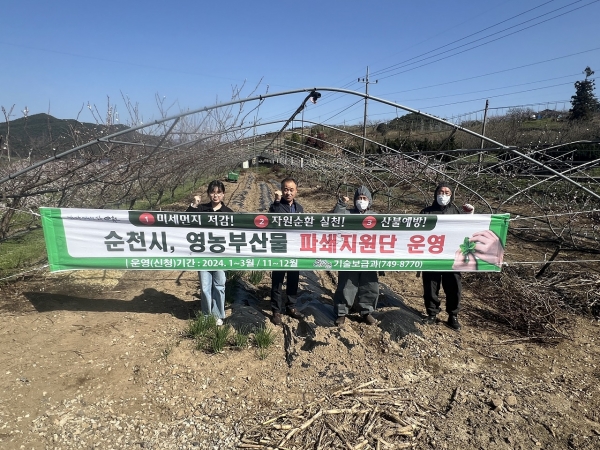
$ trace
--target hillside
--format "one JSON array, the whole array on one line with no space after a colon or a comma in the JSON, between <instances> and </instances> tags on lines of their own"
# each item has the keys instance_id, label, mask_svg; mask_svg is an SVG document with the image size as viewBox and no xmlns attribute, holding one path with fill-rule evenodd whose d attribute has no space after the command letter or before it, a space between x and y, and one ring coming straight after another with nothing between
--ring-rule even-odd
<instances>
[{"instance_id":1,"label":"hillside","mask_svg":"<svg viewBox=\"0 0 600 450\"><path fill-rule=\"evenodd\" d=\"M82 122L72 119L58 119L45 113L41 113L13 120L8 123L0 123L0 135L5 145L8 132L11 158L26 158L30 156L35 159L51 155L55 152L63 151L88 142L101 136L117 132L129 128L124 125L117 125L107 126L99 124ZM6 157L6 151L2 150L1 156Z\"/></svg>"}]
</instances>

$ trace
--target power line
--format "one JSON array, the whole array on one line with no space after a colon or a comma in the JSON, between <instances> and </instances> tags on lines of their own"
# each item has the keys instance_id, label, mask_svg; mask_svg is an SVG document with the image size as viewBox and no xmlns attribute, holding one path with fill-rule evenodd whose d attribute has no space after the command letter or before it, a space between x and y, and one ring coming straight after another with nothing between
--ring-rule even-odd
<instances>
[{"instance_id":1,"label":"power line","mask_svg":"<svg viewBox=\"0 0 600 450\"><path fill-rule=\"evenodd\" d=\"M582 6L558 15L532 25L497 38L466 49L423 64L398 72L392 74L385 77L381 77L380 79L385 79L419 68L438 62L483 46L505 38L542 24L549 21L565 15L577 10L598 2L599 0L595 0ZM431 57L438 56L465 46L463 45ZM465 45L477 42L486 38L482 38ZM415 62L420 62L430 58L430 57Z\"/></svg>"},{"instance_id":2,"label":"power line","mask_svg":"<svg viewBox=\"0 0 600 450\"><path fill-rule=\"evenodd\" d=\"M374 72L374 75L382 74L388 72L397 68L403 64L407 63L415 59L429 54L464 40L509 21L548 4L555 0L551 0L542 4L518 14L511 17L495 24L461 38L417 56L414 57L380 70ZM542 16L538 16L528 21L533 20ZM496 33L498 33L506 30L502 30ZM582 0L576 0L579 1L584 1ZM513 26L518 26L519 24Z\"/></svg>"},{"instance_id":3,"label":"power line","mask_svg":"<svg viewBox=\"0 0 600 450\"><path fill-rule=\"evenodd\" d=\"M522 104L516 105L509 105L494 107L489 107L488 110L497 110L519 108L538 106L547 105L553 103L557 104L560 103L568 103L570 100L551 100L542 102ZM483 112L483 109L478 109L470 112L455 114L451 116L451 120L456 119L467 116ZM380 113L370 114L370 118L371 117L390 115L395 114L392 111ZM362 117L354 117L346 120L351 123L360 121ZM349 106L354 106L362 100L360 100ZM440 133L437 131L433 132L430 133L432 134ZM454 124L458 122L454 120ZM345 110L349 109L349 107L344 109ZM432 108L436 106L430 107Z\"/></svg>"},{"instance_id":4,"label":"power line","mask_svg":"<svg viewBox=\"0 0 600 450\"><path fill-rule=\"evenodd\" d=\"M505 3L495 5L494 7L481 13L474 16L462 22L455 24L455 25L444 30L439 33L430 36L426 39L423 40L408 47L405 47L402 51L404 52L410 49L422 44L430 40L435 37L439 36L445 33L450 30L462 25L482 15L499 7L503 4L509 2L503 2ZM350 81L345 84L339 87L342 88L349 88L356 81ZM382 71L386 70L386 68L380 69L380 71L376 71L376 74ZM542 6L555 0L551 0L543 4ZM491 28L503 22L501 22L487 28ZM474 33L475 34L485 30L485 29L478 32ZM352 78L356 80L356 76ZM397 64L390 66L391 67L397 65ZM415 57L423 56L419 55ZM521 13L520 15L525 13ZM513 17L517 17L518 15ZM426 54L431 52L427 52ZM532 8L535 9L537 8ZM511 19L506 19L509 20ZM461 38L464 39L466 38ZM397 63L400 64L402 63Z\"/></svg>"},{"instance_id":5,"label":"power line","mask_svg":"<svg viewBox=\"0 0 600 450\"><path fill-rule=\"evenodd\" d=\"M480 101L492 98L505 97L510 95L523 94L523 93L537 91L554 87L561 86L572 83L560 83L554 85L531 89L526 89L522 91L508 92L508 93L489 96L466 100L457 101L457 102L444 103L440 105L436 105L419 108L425 110L435 108L440 108L444 106L460 105L460 104ZM488 109L495 109L514 108L528 106L545 105L551 103L566 103L570 100L548 100L548 101L536 103L530 103L525 105L511 106L505 106L490 108ZM381 113L379 114L371 114L371 116L380 116L390 113Z\"/></svg>"},{"instance_id":6,"label":"power line","mask_svg":"<svg viewBox=\"0 0 600 450\"><path fill-rule=\"evenodd\" d=\"M512 0L508 0L501 3L496 2L493 7L471 17L461 22L452 22L453 26L445 29L436 34L429 35L421 41L407 47L403 48L394 54L404 53L412 48L416 47L434 38L442 35L451 30L455 28L461 27L465 24L481 16L494 10L504 6L507 3L511 3ZM490 6L486 4L485 6Z\"/></svg>"},{"instance_id":7,"label":"power line","mask_svg":"<svg viewBox=\"0 0 600 450\"><path fill-rule=\"evenodd\" d=\"M465 78L445 82L431 85L383 94L384 95L392 95L426 89L463 82L485 77L522 69L575 56L600 50L600 47L593 48L569 54L559 56L531 63L500 70ZM489 109L499 109L530 106L535 106L548 103L565 103L570 101L568 100L561 100L557 101L552 101L536 103L531 103L520 105L502 106ZM340 94L335 94L327 100L329 101L321 102L320 106L323 106L335 100L335 98L340 96ZM357 81L352 81L341 87L344 88L348 88Z\"/></svg>"},{"instance_id":8,"label":"power line","mask_svg":"<svg viewBox=\"0 0 600 450\"><path fill-rule=\"evenodd\" d=\"M475 91L452 94L425 98L415 99L407 99L404 101L418 101L435 99L449 97L461 96L480 93L487 92L495 91L515 87L524 86L554 80L576 76L581 74L573 74L570 75L542 80L525 83L494 88L486 89ZM550 86L546 86L547 88L565 85L573 83L571 82L567 83L562 83ZM543 87L537 89L545 89Z\"/></svg>"},{"instance_id":9,"label":"power line","mask_svg":"<svg viewBox=\"0 0 600 450\"><path fill-rule=\"evenodd\" d=\"M482 97L480 98L467 100L448 103L439 105L431 106L427 106L428 109L433 108L445 106L449 106L459 104L485 100L491 98L495 98L530 92L541 90L554 87L566 85L571 83L562 83L554 85L538 88L536 88L508 93L491 96ZM425 109L424 107L420 109Z\"/></svg>"},{"instance_id":10,"label":"power line","mask_svg":"<svg viewBox=\"0 0 600 450\"><path fill-rule=\"evenodd\" d=\"M498 74L520 69L558 60L594 51L600 50L600 46L592 49L582 51L549 59L523 65L511 68L474 76L446 82L422 87L389 93L384 95L391 95L401 93L409 92L417 90L427 89L440 86L462 82L484 77Z\"/></svg>"},{"instance_id":11,"label":"power line","mask_svg":"<svg viewBox=\"0 0 600 450\"><path fill-rule=\"evenodd\" d=\"M330 118L325 119L323 123L329 123L330 120L344 112L361 102L364 100L360 99L355 102L341 110L332 116L328 117Z\"/></svg>"},{"instance_id":12,"label":"power line","mask_svg":"<svg viewBox=\"0 0 600 450\"><path fill-rule=\"evenodd\" d=\"M463 79L447 82L425 87L385 94L390 95L396 93L408 92L423 89L464 81L514 70L556 60L562 59L593 51L600 50L600 46L595 48L590 49L537 62L502 70ZM433 108L484 100L488 98L495 98L540 90L569 84L571 83L564 83L554 85L496 95L497 96L460 101L426 107ZM565 76L501 87L444 96L437 96L433 98L442 98L462 95L466 95L503 89L513 87L522 86L578 75L574 74ZM514 105L494 107L488 108L493 110L543 105L551 103L566 103L570 100L550 100L544 102L521 104L523 105ZM314 107L320 109L326 105L335 101L342 94L334 94ZM343 107L323 122L327 123L361 101L361 100L348 106ZM432 99L432 98L424 98L420 99L412 99L409 101L422 101ZM379 116L389 114L387 113L377 113L370 116ZM475 113L471 113L457 114L458 117ZM346 119L351 122L359 119ZM278 115L267 118L279 117L282 115ZM355 82L349 84L357 83Z\"/></svg>"},{"instance_id":13,"label":"power line","mask_svg":"<svg viewBox=\"0 0 600 450\"><path fill-rule=\"evenodd\" d=\"M520 108L524 107L533 106L547 105L551 103L567 103L571 101L569 100L555 100L551 101L548 101L535 103L531 103L518 105L512 105L495 107L491 107L488 109L503 109Z\"/></svg>"},{"instance_id":14,"label":"power line","mask_svg":"<svg viewBox=\"0 0 600 450\"><path fill-rule=\"evenodd\" d=\"M571 76L575 76L580 74L569 75L531 82L497 88L469 92L458 94L452 94L444 96L439 96L427 98L405 100L408 101L421 101L440 98L460 96L503 89L520 86L528 85L556 79L565 78ZM486 99L512 95L539 90L547 89L559 86L568 85L572 83L563 83L531 89L501 94L494 96L487 96ZM348 106L344 107L323 122L327 124L330 120L346 111L361 101L360 100ZM441 105L431 106L427 108L431 108L483 100L479 97L478 99L461 101ZM532 106L550 103L563 103L567 101L560 100L562 101L554 101L542 102L534 104L520 105L520 107L525 106ZM390 113L384 112L386 113L380 113L370 114L371 117L385 115ZM516 107L518 106L510 106L506 107L488 108L491 109L499 109ZM324 104L330 103L335 100L332 98ZM359 120L358 119L347 119L351 122L354 120ZM466 113L463 115L471 114L474 112Z\"/></svg>"}]
</instances>

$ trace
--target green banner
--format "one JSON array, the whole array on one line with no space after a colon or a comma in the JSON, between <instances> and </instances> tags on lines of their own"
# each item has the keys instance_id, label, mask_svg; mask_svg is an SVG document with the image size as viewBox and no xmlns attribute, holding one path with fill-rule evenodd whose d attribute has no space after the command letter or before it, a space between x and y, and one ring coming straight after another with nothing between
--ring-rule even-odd
<instances>
[{"instance_id":1,"label":"green banner","mask_svg":"<svg viewBox=\"0 0 600 450\"><path fill-rule=\"evenodd\" d=\"M389 215L200 213L40 208L51 271L82 269L163 270L333 270L404 271L500 271L506 243L509 215Z\"/></svg>"}]
</instances>

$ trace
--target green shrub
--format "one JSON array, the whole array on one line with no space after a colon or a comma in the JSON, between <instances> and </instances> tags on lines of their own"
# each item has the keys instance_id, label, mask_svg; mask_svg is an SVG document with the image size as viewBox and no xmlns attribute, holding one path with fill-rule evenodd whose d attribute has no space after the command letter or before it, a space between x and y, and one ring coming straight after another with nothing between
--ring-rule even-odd
<instances>
[{"instance_id":1,"label":"green shrub","mask_svg":"<svg viewBox=\"0 0 600 450\"><path fill-rule=\"evenodd\" d=\"M260 359L264 359L267 357L269 348L273 345L276 339L275 333L273 329L262 326L255 331L254 336L254 340L258 348L258 354Z\"/></svg>"},{"instance_id":2,"label":"green shrub","mask_svg":"<svg viewBox=\"0 0 600 450\"><path fill-rule=\"evenodd\" d=\"M264 272L262 271L249 271L247 276L250 283L256 286L257 285L261 282L264 276Z\"/></svg>"},{"instance_id":3,"label":"green shrub","mask_svg":"<svg viewBox=\"0 0 600 450\"><path fill-rule=\"evenodd\" d=\"M210 337L210 348L213 353L221 353L228 341L231 329L231 325L227 325L223 326L214 328L211 336Z\"/></svg>"},{"instance_id":4,"label":"green shrub","mask_svg":"<svg viewBox=\"0 0 600 450\"><path fill-rule=\"evenodd\" d=\"M0 274L7 276L12 273L31 266L40 262L46 259L46 248L42 230L38 229L23 235L7 239L0 244Z\"/></svg>"},{"instance_id":5,"label":"green shrub","mask_svg":"<svg viewBox=\"0 0 600 450\"><path fill-rule=\"evenodd\" d=\"M195 319L191 320L188 325L188 336L196 339L200 339L206 336L211 330L216 328L216 318L212 315L206 315L199 314Z\"/></svg>"},{"instance_id":6,"label":"green shrub","mask_svg":"<svg viewBox=\"0 0 600 450\"><path fill-rule=\"evenodd\" d=\"M249 336L248 328L247 326L243 326L238 329L234 335L234 344L236 348L241 350L242 349L247 348L248 344Z\"/></svg>"},{"instance_id":7,"label":"green shrub","mask_svg":"<svg viewBox=\"0 0 600 450\"><path fill-rule=\"evenodd\" d=\"M243 277L244 272L243 271L239 271L231 270L230 271L226 271L226 280L229 281L236 281Z\"/></svg>"}]
</instances>

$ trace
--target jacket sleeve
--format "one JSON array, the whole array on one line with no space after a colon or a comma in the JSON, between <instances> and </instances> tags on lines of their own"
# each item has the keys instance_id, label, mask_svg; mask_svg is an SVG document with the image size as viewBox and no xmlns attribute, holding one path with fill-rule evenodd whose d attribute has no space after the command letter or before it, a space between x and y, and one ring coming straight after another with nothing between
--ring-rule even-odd
<instances>
[{"instance_id":1,"label":"jacket sleeve","mask_svg":"<svg viewBox=\"0 0 600 450\"><path fill-rule=\"evenodd\" d=\"M269 207L268 213L273 213L277 212L276 209L280 204L280 202L276 201L278 202L273 202Z\"/></svg>"},{"instance_id":2,"label":"jacket sleeve","mask_svg":"<svg viewBox=\"0 0 600 450\"><path fill-rule=\"evenodd\" d=\"M463 213L462 208L460 208L453 204L454 214L464 214L464 211Z\"/></svg>"},{"instance_id":3,"label":"jacket sleeve","mask_svg":"<svg viewBox=\"0 0 600 450\"><path fill-rule=\"evenodd\" d=\"M344 214L348 213L346 204L342 199L338 199L338 202L337 202L333 211L333 213Z\"/></svg>"}]
</instances>

